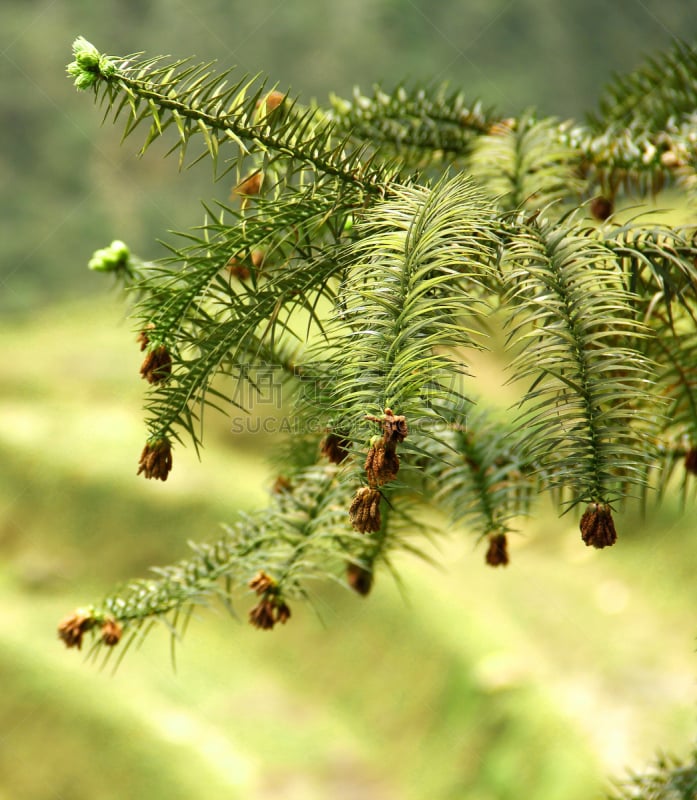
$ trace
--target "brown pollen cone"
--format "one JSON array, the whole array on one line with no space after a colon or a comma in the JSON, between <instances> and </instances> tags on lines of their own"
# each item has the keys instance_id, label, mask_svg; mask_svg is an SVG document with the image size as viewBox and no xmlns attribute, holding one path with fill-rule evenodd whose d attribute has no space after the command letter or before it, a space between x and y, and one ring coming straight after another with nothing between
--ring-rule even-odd
<instances>
[{"instance_id":1,"label":"brown pollen cone","mask_svg":"<svg viewBox=\"0 0 697 800\"><path fill-rule=\"evenodd\" d=\"M58 633L59 637L65 644L69 648L76 647L80 650L84 634L94 626L95 622L92 616L82 611L78 610L63 619L58 626Z\"/></svg>"},{"instance_id":2,"label":"brown pollen cone","mask_svg":"<svg viewBox=\"0 0 697 800\"><path fill-rule=\"evenodd\" d=\"M121 640L122 634L122 627L119 623L112 619L107 619L103 624L101 630L101 639L104 644L108 646L115 646Z\"/></svg>"},{"instance_id":3,"label":"brown pollen cone","mask_svg":"<svg viewBox=\"0 0 697 800\"><path fill-rule=\"evenodd\" d=\"M273 485L270 491L274 494L291 493L293 489L293 486L290 480L286 477L280 474L275 480Z\"/></svg>"},{"instance_id":4,"label":"brown pollen cone","mask_svg":"<svg viewBox=\"0 0 697 800\"><path fill-rule=\"evenodd\" d=\"M505 534L489 535L489 544L485 559L487 564L494 567L508 565L509 559L507 548L507 538Z\"/></svg>"},{"instance_id":5,"label":"brown pollen cone","mask_svg":"<svg viewBox=\"0 0 697 800\"><path fill-rule=\"evenodd\" d=\"M171 374L171 369L172 359L166 347L161 345L148 352L140 368L141 377L145 378L149 383L154 384L167 380Z\"/></svg>"},{"instance_id":6,"label":"brown pollen cone","mask_svg":"<svg viewBox=\"0 0 697 800\"><path fill-rule=\"evenodd\" d=\"M697 475L697 447L692 446L686 454L684 464L685 470L693 475Z\"/></svg>"},{"instance_id":7,"label":"brown pollen cone","mask_svg":"<svg viewBox=\"0 0 697 800\"><path fill-rule=\"evenodd\" d=\"M380 503L381 497L380 491L374 488L362 487L358 489L349 509L349 516L352 526L361 533L376 532L380 529L381 525Z\"/></svg>"},{"instance_id":8,"label":"brown pollen cone","mask_svg":"<svg viewBox=\"0 0 697 800\"><path fill-rule=\"evenodd\" d=\"M370 447L366 457L365 466L366 475L369 483L373 487L378 486L395 479L398 473L400 464L399 457L396 452L396 445L392 443L385 445L384 441L380 441Z\"/></svg>"},{"instance_id":9,"label":"brown pollen cone","mask_svg":"<svg viewBox=\"0 0 697 800\"><path fill-rule=\"evenodd\" d=\"M169 473L172 467L172 461L171 446L169 440L165 438L161 438L150 442L147 442L141 453L137 475L143 473L146 479L155 479L166 481Z\"/></svg>"},{"instance_id":10,"label":"brown pollen cone","mask_svg":"<svg viewBox=\"0 0 697 800\"><path fill-rule=\"evenodd\" d=\"M276 607L276 622L280 622L281 624L285 624L291 616L291 611L289 607L285 602L280 602Z\"/></svg>"},{"instance_id":11,"label":"brown pollen cone","mask_svg":"<svg viewBox=\"0 0 697 800\"><path fill-rule=\"evenodd\" d=\"M156 326L152 323L148 323L145 328L145 329L140 332L136 338L136 342L140 344L140 348L141 352L145 350L149 344L150 340L148 335L148 331L153 330Z\"/></svg>"},{"instance_id":12,"label":"brown pollen cone","mask_svg":"<svg viewBox=\"0 0 697 800\"><path fill-rule=\"evenodd\" d=\"M611 510L608 504L590 503L581 518L580 527L584 544L600 549L614 544L617 537Z\"/></svg>"},{"instance_id":13,"label":"brown pollen cone","mask_svg":"<svg viewBox=\"0 0 697 800\"><path fill-rule=\"evenodd\" d=\"M321 443L320 448L321 454L327 457L330 462L336 464L341 464L349 454L348 448L349 440L330 431L324 438Z\"/></svg>"},{"instance_id":14,"label":"brown pollen cone","mask_svg":"<svg viewBox=\"0 0 697 800\"><path fill-rule=\"evenodd\" d=\"M371 571L354 563L348 563L346 572L347 576L347 581L351 588L359 594L363 596L368 595L371 590L373 582L373 575Z\"/></svg>"},{"instance_id":15,"label":"brown pollen cone","mask_svg":"<svg viewBox=\"0 0 697 800\"><path fill-rule=\"evenodd\" d=\"M604 221L608 219L613 212L613 205L612 201L605 197L601 196L597 196L590 202L590 212L594 218L600 221Z\"/></svg>"}]
</instances>

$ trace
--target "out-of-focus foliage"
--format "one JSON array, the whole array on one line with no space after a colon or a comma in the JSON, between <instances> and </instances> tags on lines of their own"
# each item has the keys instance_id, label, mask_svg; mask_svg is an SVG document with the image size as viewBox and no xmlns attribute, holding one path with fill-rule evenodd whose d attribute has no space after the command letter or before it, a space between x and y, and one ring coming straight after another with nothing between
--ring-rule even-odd
<instances>
[{"instance_id":1,"label":"out-of-focus foliage","mask_svg":"<svg viewBox=\"0 0 697 800\"><path fill-rule=\"evenodd\" d=\"M168 163L154 158L136 164L130 147L118 148L118 134L108 127L98 133L98 119L64 79L65 45L80 31L91 41L108 42L114 52L190 53L213 58L253 75L262 70L286 90L325 102L330 90L349 97L355 84L368 93L376 80L389 86L409 75L465 88L468 97L485 97L505 114L515 114L534 103L544 113L576 116L593 105L612 70L627 71L645 54L666 45L674 34L688 40L697 33L697 19L683 0L622 0L616 3L524 0L469 3L379 0L327 4L318 15L316 3L306 0L290 3L205 0L194 5L163 0L50 3L27 3L9 0L0 6L0 237L0 309L29 309L38 302L92 291L97 282L81 270L90 253L117 236L125 237L133 249L151 258L163 254L152 242L162 229L181 229L197 213L199 198L210 194L206 167L179 180ZM220 184L218 199L226 200L230 185Z\"/></svg>"}]
</instances>

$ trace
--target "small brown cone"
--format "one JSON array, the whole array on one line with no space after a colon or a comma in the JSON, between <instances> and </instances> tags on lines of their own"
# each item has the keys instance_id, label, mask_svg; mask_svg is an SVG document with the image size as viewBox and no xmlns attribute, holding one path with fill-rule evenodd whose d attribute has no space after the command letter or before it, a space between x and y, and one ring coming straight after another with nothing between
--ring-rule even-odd
<instances>
[{"instance_id":1,"label":"small brown cone","mask_svg":"<svg viewBox=\"0 0 697 800\"><path fill-rule=\"evenodd\" d=\"M253 196L259 194L261 188L263 177L261 172L257 171L244 180L233 189L233 194L238 196L245 197Z\"/></svg>"},{"instance_id":2,"label":"small brown cone","mask_svg":"<svg viewBox=\"0 0 697 800\"><path fill-rule=\"evenodd\" d=\"M372 487L378 487L396 478L399 470L400 462L399 457L396 452L395 445L391 443L387 445L381 440L372 445L367 454L365 464L365 469L368 482Z\"/></svg>"},{"instance_id":3,"label":"small brown cone","mask_svg":"<svg viewBox=\"0 0 697 800\"><path fill-rule=\"evenodd\" d=\"M171 376L171 371L172 359L166 347L162 345L152 349L147 353L143 362L140 368L141 377L145 378L149 383L153 384L166 381Z\"/></svg>"},{"instance_id":4,"label":"small brown cone","mask_svg":"<svg viewBox=\"0 0 697 800\"><path fill-rule=\"evenodd\" d=\"M395 415L391 408L386 408L383 424L385 443L399 444L404 441L408 434L408 427L406 417L402 415Z\"/></svg>"},{"instance_id":5,"label":"small brown cone","mask_svg":"<svg viewBox=\"0 0 697 800\"><path fill-rule=\"evenodd\" d=\"M171 446L169 440L165 438L160 438L146 443L141 453L137 475L143 474L146 479L155 479L166 481L169 473L172 467L172 461Z\"/></svg>"},{"instance_id":6,"label":"small brown cone","mask_svg":"<svg viewBox=\"0 0 697 800\"><path fill-rule=\"evenodd\" d=\"M346 572L347 576L347 581L351 588L359 594L363 596L368 595L371 590L373 582L373 572L355 563L348 563Z\"/></svg>"},{"instance_id":7,"label":"small brown cone","mask_svg":"<svg viewBox=\"0 0 697 800\"><path fill-rule=\"evenodd\" d=\"M320 446L321 453L332 463L337 464L341 464L349 454L348 448L349 444L349 440L330 431L324 438Z\"/></svg>"},{"instance_id":8,"label":"small brown cone","mask_svg":"<svg viewBox=\"0 0 697 800\"><path fill-rule=\"evenodd\" d=\"M686 454L685 459L684 465L687 472L697 476L697 447L691 447Z\"/></svg>"},{"instance_id":9,"label":"small brown cone","mask_svg":"<svg viewBox=\"0 0 697 800\"><path fill-rule=\"evenodd\" d=\"M361 533L377 532L380 528L382 523L380 511L380 505L381 495L379 490L372 488L362 487L358 489L349 509L349 516L352 526Z\"/></svg>"},{"instance_id":10,"label":"small brown cone","mask_svg":"<svg viewBox=\"0 0 697 800\"><path fill-rule=\"evenodd\" d=\"M617 537L611 510L608 504L590 503L581 518L580 527L584 544L600 549L614 544Z\"/></svg>"},{"instance_id":11,"label":"small brown cone","mask_svg":"<svg viewBox=\"0 0 697 800\"><path fill-rule=\"evenodd\" d=\"M277 108L282 105L286 97L287 96L278 91L271 91L268 95L257 102L257 108L263 108L263 113L267 115L273 112Z\"/></svg>"},{"instance_id":12,"label":"small brown cone","mask_svg":"<svg viewBox=\"0 0 697 800\"><path fill-rule=\"evenodd\" d=\"M605 197L601 196L597 196L590 202L590 212L594 218L600 221L605 221L613 214L613 205L612 201Z\"/></svg>"},{"instance_id":13,"label":"small brown cone","mask_svg":"<svg viewBox=\"0 0 697 800\"><path fill-rule=\"evenodd\" d=\"M274 613L274 606L272 601L267 598L263 598L256 606L250 610L249 617L250 624L257 628L264 630L269 630L273 628L276 621Z\"/></svg>"},{"instance_id":14,"label":"small brown cone","mask_svg":"<svg viewBox=\"0 0 697 800\"><path fill-rule=\"evenodd\" d=\"M259 595L263 595L271 589L276 588L276 583L268 574L263 571L259 571L249 582L248 586Z\"/></svg>"},{"instance_id":15,"label":"small brown cone","mask_svg":"<svg viewBox=\"0 0 697 800\"><path fill-rule=\"evenodd\" d=\"M103 624L101 630L101 639L104 644L108 646L115 646L121 640L122 634L122 627L119 623L112 619L107 619Z\"/></svg>"},{"instance_id":16,"label":"small brown cone","mask_svg":"<svg viewBox=\"0 0 697 800\"><path fill-rule=\"evenodd\" d=\"M251 274L249 267L244 264L245 263L235 256L230 258L225 267L231 275L239 280L246 280L250 278Z\"/></svg>"},{"instance_id":17,"label":"small brown cone","mask_svg":"<svg viewBox=\"0 0 697 800\"><path fill-rule=\"evenodd\" d=\"M65 643L66 647L81 649L82 642L84 634L92 628L95 624L94 618L86 612L78 610L63 619L58 626L58 634L60 639Z\"/></svg>"},{"instance_id":18,"label":"small brown cone","mask_svg":"<svg viewBox=\"0 0 697 800\"><path fill-rule=\"evenodd\" d=\"M507 538L505 534L489 535L489 544L485 559L487 564L494 567L508 565L509 559L507 548Z\"/></svg>"}]
</instances>

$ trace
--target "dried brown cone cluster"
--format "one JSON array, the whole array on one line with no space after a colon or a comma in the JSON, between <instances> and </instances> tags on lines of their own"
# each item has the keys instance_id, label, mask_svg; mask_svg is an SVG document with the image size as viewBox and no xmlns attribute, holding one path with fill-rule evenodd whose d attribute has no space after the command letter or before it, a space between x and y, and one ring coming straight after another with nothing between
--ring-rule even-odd
<instances>
[{"instance_id":1,"label":"dried brown cone cluster","mask_svg":"<svg viewBox=\"0 0 697 800\"><path fill-rule=\"evenodd\" d=\"M485 558L486 563L491 566L495 567L508 565L509 561L507 546L507 538L505 534L491 534L489 537L489 543Z\"/></svg>"},{"instance_id":2,"label":"dried brown cone cluster","mask_svg":"<svg viewBox=\"0 0 697 800\"><path fill-rule=\"evenodd\" d=\"M260 598L259 602L250 610L249 617L250 624L257 628L264 630L270 630L278 623L285 624L291 616L290 609L280 596L276 581L262 570L249 582L249 586Z\"/></svg>"},{"instance_id":3,"label":"dried brown cone cluster","mask_svg":"<svg viewBox=\"0 0 697 800\"><path fill-rule=\"evenodd\" d=\"M329 432L322 441L320 447L321 454L326 457L331 463L340 464L346 459L349 454L348 448L350 443L349 440L333 432Z\"/></svg>"},{"instance_id":4,"label":"dried brown cone cluster","mask_svg":"<svg viewBox=\"0 0 697 800\"><path fill-rule=\"evenodd\" d=\"M153 384L162 382L166 380L170 377L171 373L172 360L168 350L163 344L154 348L147 353L143 362L140 368L141 377L145 378L149 383Z\"/></svg>"},{"instance_id":5,"label":"dried brown cone cluster","mask_svg":"<svg viewBox=\"0 0 697 800\"><path fill-rule=\"evenodd\" d=\"M687 452L685 457L684 466L686 471L694 475L697 475L697 447L692 446Z\"/></svg>"},{"instance_id":6,"label":"dried brown cone cluster","mask_svg":"<svg viewBox=\"0 0 697 800\"><path fill-rule=\"evenodd\" d=\"M169 473L172 467L172 459L171 446L169 440L164 437L146 442L140 457L139 466L137 473L139 476L142 472L146 479L154 479L166 481Z\"/></svg>"},{"instance_id":7,"label":"dried brown cone cluster","mask_svg":"<svg viewBox=\"0 0 697 800\"><path fill-rule=\"evenodd\" d=\"M119 623L109 617L103 622L101 629L101 641L106 645L112 647L118 644L122 636L122 627Z\"/></svg>"},{"instance_id":8,"label":"dried brown cone cluster","mask_svg":"<svg viewBox=\"0 0 697 800\"><path fill-rule=\"evenodd\" d=\"M586 545L601 549L614 544L617 538L613 517L609 505L594 502L589 504L580 521L580 528L583 540Z\"/></svg>"},{"instance_id":9,"label":"dried brown cone cluster","mask_svg":"<svg viewBox=\"0 0 697 800\"><path fill-rule=\"evenodd\" d=\"M380 509L381 493L377 488L360 487L357 491L352 501L349 511L349 516L352 526L361 533L369 533L379 531L382 523Z\"/></svg>"},{"instance_id":10,"label":"dried brown cone cluster","mask_svg":"<svg viewBox=\"0 0 697 800\"><path fill-rule=\"evenodd\" d=\"M251 272L248 266L236 256L232 256L228 261L225 266L230 275L240 280L246 280L250 278Z\"/></svg>"},{"instance_id":11,"label":"dried brown cone cluster","mask_svg":"<svg viewBox=\"0 0 697 800\"><path fill-rule=\"evenodd\" d=\"M368 595L371 590L373 582L373 572L355 563L348 563L346 572L347 576L347 581L351 588L359 594L363 596Z\"/></svg>"}]
</instances>

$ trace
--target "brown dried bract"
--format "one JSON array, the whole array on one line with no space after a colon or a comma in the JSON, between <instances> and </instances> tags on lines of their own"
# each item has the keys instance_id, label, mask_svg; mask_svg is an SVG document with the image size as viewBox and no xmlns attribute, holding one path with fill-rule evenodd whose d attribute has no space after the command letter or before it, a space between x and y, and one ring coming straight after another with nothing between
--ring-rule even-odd
<instances>
[{"instance_id":1,"label":"brown dried bract","mask_svg":"<svg viewBox=\"0 0 697 800\"><path fill-rule=\"evenodd\" d=\"M346 572L348 583L354 591L363 596L368 595L371 590L373 582L373 572L367 569L354 563L348 563Z\"/></svg>"},{"instance_id":2,"label":"brown dried bract","mask_svg":"<svg viewBox=\"0 0 697 800\"><path fill-rule=\"evenodd\" d=\"M613 214L613 204L611 200L602 196L597 196L590 202L590 212L594 218L600 221L605 221Z\"/></svg>"},{"instance_id":3,"label":"brown dried bract","mask_svg":"<svg viewBox=\"0 0 697 800\"><path fill-rule=\"evenodd\" d=\"M147 442L141 454L137 474L143 473L146 479L155 479L166 481L169 473L172 467L172 459L171 446L169 440L165 438L162 438Z\"/></svg>"},{"instance_id":4,"label":"brown dried bract","mask_svg":"<svg viewBox=\"0 0 697 800\"><path fill-rule=\"evenodd\" d=\"M77 610L62 620L57 627L59 637L66 645L69 648L75 647L81 649L83 635L95 625L95 620L89 613L80 610Z\"/></svg>"},{"instance_id":5,"label":"brown dried bract","mask_svg":"<svg viewBox=\"0 0 697 800\"><path fill-rule=\"evenodd\" d=\"M168 379L171 374L172 359L166 347L162 345L151 349L147 354L140 368L141 377L145 378L151 384L162 382Z\"/></svg>"},{"instance_id":6,"label":"brown dried bract","mask_svg":"<svg viewBox=\"0 0 697 800\"><path fill-rule=\"evenodd\" d=\"M376 487L395 479L398 473L400 465L399 457L396 452L396 445L390 442L387 445L381 440L371 446L367 454L365 465L366 476L371 487Z\"/></svg>"},{"instance_id":7,"label":"brown dried bract","mask_svg":"<svg viewBox=\"0 0 697 800\"><path fill-rule=\"evenodd\" d=\"M276 607L276 622L283 624L285 624L291 616L291 611L288 605L284 602L280 602Z\"/></svg>"},{"instance_id":8,"label":"brown dried bract","mask_svg":"<svg viewBox=\"0 0 697 800\"><path fill-rule=\"evenodd\" d=\"M497 534L495 535L490 535L488 549L485 558L487 564L494 567L508 565L509 559L507 548L507 538L505 534Z\"/></svg>"},{"instance_id":9,"label":"brown dried bract","mask_svg":"<svg viewBox=\"0 0 697 800\"><path fill-rule=\"evenodd\" d=\"M101 633L101 639L104 644L108 646L115 646L121 640L122 634L122 626L113 619L108 619L102 624Z\"/></svg>"},{"instance_id":10,"label":"brown dried bract","mask_svg":"<svg viewBox=\"0 0 697 800\"><path fill-rule=\"evenodd\" d=\"M692 474L697 475L697 447L691 447L687 452L685 457L684 466L687 472Z\"/></svg>"},{"instance_id":11,"label":"brown dried bract","mask_svg":"<svg viewBox=\"0 0 697 800\"><path fill-rule=\"evenodd\" d=\"M614 544L617 537L611 510L608 504L590 503L583 515L580 522L580 528L583 540L586 545L601 549Z\"/></svg>"},{"instance_id":12,"label":"brown dried bract","mask_svg":"<svg viewBox=\"0 0 697 800\"><path fill-rule=\"evenodd\" d=\"M321 454L327 457L331 463L340 464L346 459L349 454L348 447L350 443L348 439L342 437L335 433L329 432L322 441L320 447Z\"/></svg>"},{"instance_id":13,"label":"brown dried bract","mask_svg":"<svg viewBox=\"0 0 697 800\"><path fill-rule=\"evenodd\" d=\"M260 191L263 179L262 173L258 170L244 180L233 189L233 194L239 196L246 197L258 195Z\"/></svg>"},{"instance_id":14,"label":"brown dried bract","mask_svg":"<svg viewBox=\"0 0 697 800\"><path fill-rule=\"evenodd\" d=\"M270 590L276 588L276 583L265 571L259 571L249 582L248 586L259 595L263 595Z\"/></svg>"},{"instance_id":15,"label":"brown dried bract","mask_svg":"<svg viewBox=\"0 0 697 800\"><path fill-rule=\"evenodd\" d=\"M349 516L352 526L361 533L377 532L381 526L380 502L381 498L381 494L379 490L367 487L362 487L358 489L349 509Z\"/></svg>"},{"instance_id":16,"label":"brown dried bract","mask_svg":"<svg viewBox=\"0 0 697 800\"><path fill-rule=\"evenodd\" d=\"M383 423L384 434L386 444L390 442L396 444L403 442L408 434L408 428L405 416L401 415L395 415L391 408L385 408L385 417Z\"/></svg>"}]
</instances>

